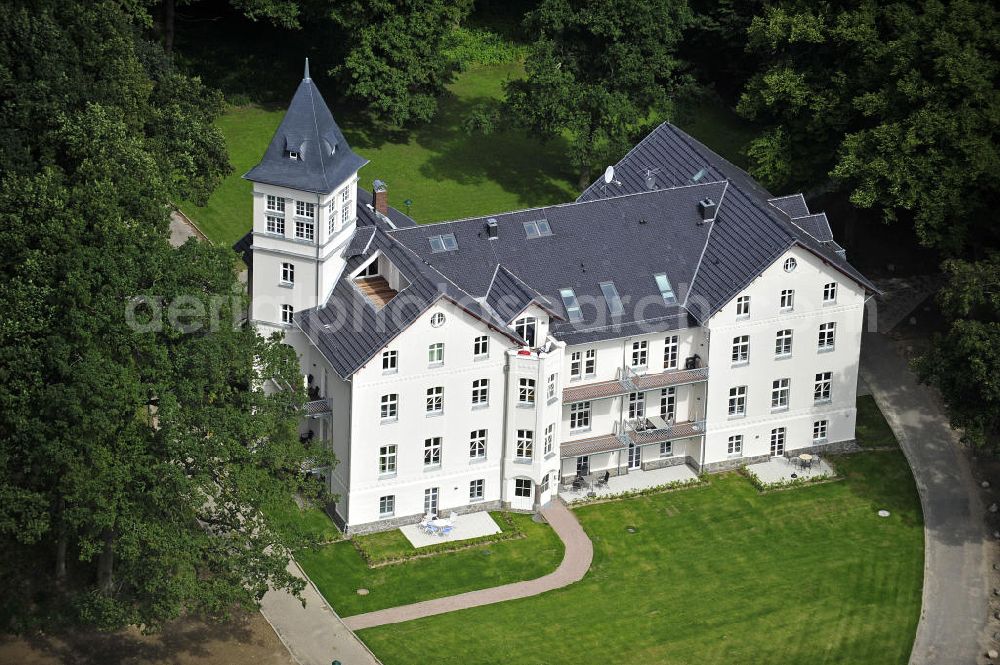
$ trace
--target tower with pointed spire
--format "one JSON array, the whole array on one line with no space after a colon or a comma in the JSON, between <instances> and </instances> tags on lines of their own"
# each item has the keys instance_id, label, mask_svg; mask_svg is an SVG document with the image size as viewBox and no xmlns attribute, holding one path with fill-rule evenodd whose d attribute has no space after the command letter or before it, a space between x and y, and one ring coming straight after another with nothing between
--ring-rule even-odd
<instances>
[{"instance_id":1,"label":"tower with pointed spire","mask_svg":"<svg viewBox=\"0 0 1000 665\"><path fill-rule=\"evenodd\" d=\"M368 162L352 151L310 75L309 62L306 58L303 77L282 120L260 162L242 177L253 183L253 269L250 276L251 320L263 333L290 328L294 313L323 304L339 278L344 266L343 251L355 232L358 170Z\"/></svg>"}]
</instances>

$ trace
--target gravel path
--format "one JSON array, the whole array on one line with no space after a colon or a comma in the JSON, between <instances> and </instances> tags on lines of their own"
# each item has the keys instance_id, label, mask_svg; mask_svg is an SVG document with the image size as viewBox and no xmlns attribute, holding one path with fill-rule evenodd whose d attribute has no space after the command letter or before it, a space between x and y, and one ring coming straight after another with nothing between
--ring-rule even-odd
<instances>
[{"instance_id":1,"label":"gravel path","mask_svg":"<svg viewBox=\"0 0 1000 665\"><path fill-rule=\"evenodd\" d=\"M911 467L920 496L925 524L925 564L922 609L909 665L974 663L984 650L981 641L988 616L988 539L983 518L984 512L966 456L959 446L957 433L952 430L936 393L927 386L920 385L891 340L880 334L866 333L863 340L861 370L864 379L896 435Z\"/></svg>"},{"instance_id":2,"label":"gravel path","mask_svg":"<svg viewBox=\"0 0 1000 665\"><path fill-rule=\"evenodd\" d=\"M559 499L550 502L541 512L565 545L564 559L554 572L539 578L417 603L367 613L344 618L344 623L352 630L359 630L386 624L397 623L434 615L536 595L566 586L582 579L588 570L593 559L593 545L574 515Z\"/></svg>"}]
</instances>

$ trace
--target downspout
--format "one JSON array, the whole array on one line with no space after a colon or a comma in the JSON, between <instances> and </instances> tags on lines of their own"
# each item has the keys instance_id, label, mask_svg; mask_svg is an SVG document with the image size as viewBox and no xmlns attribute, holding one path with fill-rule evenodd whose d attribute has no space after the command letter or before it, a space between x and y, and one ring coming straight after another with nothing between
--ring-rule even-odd
<instances>
[{"instance_id":1,"label":"downspout","mask_svg":"<svg viewBox=\"0 0 1000 665\"><path fill-rule=\"evenodd\" d=\"M505 349L504 354L506 360L503 368L504 376L504 394L503 407L504 405L501 444L501 468L500 466L501 508L504 505L507 492L507 488L505 480L505 469L507 461L508 416L509 410L509 381L510 355Z\"/></svg>"},{"instance_id":2,"label":"downspout","mask_svg":"<svg viewBox=\"0 0 1000 665\"><path fill-rule=\"evenodd\" d=\"M322 305L320 302L320 274L321 270L320 261L320 242L319 242L321 226L318 222L323 218L319 213L321 209L321 197L318 193L316 207L317 214L314 218L314 222L317 222L314 230L314 234L316 245L315 285L314 306L318 307Z\"/></svg>"},{"instance_id":3,"label":"downspout","mask_svg":"<svg viewBox=\"0 0 1000 665\"><path fill-rule=\"evenodd\" d=\"M708 381L705 381L704 396L703 418L705 425L702 435L701 458L699 464L699 474L703 472L705 464L707 441L707 418L708 396ZM706 329L705 337L706 347L706 358L710 358L710 331ZM709 377L711 377L711 367L709 367Z\"/></svg>"},{"instance_id":4,"label":"downspout","mask_svg":"<svg viewBox=\"0 0 1000 665\"><path fill-rule=\"evenodd\" d=\"M627 337L623 339L622 346L623 351L622 356L621 375L627 383L628 377L626 368L627 358L627 345L631 337ZM626 439L629 439L624 419L624 406L626 399L626 394L620 398L620 410L619 421L622 433ZM617 456L617 461L616 474L621 475L621 449L619 449Z\"/></svg>"}]
</instances>

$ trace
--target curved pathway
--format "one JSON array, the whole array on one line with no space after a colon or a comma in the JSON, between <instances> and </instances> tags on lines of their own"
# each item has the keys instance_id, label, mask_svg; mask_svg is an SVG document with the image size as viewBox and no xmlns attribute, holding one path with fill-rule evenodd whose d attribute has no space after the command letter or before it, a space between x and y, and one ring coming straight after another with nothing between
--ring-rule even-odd
<instances>
[{"instance_id":1,"label":"curved pathway","mask_svg":"<svg viewBox=\"0 0 1000 665\"><path fill-rule=\"evenodd\" d=\"M896 435L912 469L922 504L925 527L925 562L922 609L910 661L911 665L974 663L983 650L981 642L989 611L987 589L989 582L987 537L981 504L967 458L959 446L957 433L952 430L936 393L927 386L920 385L891 340L880 334L865 333L862 346L861 372L873 395Z\"/></svg>"},{"instance_id":2,"label":"curved pathway","mask_svg":"<svg viewBox=\"0 0 1000 665\"><path fill-rule=\"evenodd\" d=\"M593 545L573 514L560 499L554 499L540 512L563 542L565 547L564 556L558 568L551 573L536 579L499 586L347 617L343 619L348 628L354 631L386 624L402 622L424 617L531 596L566 586L582 579L589 568L593 557Z\"/></svg>"}]
</instances>

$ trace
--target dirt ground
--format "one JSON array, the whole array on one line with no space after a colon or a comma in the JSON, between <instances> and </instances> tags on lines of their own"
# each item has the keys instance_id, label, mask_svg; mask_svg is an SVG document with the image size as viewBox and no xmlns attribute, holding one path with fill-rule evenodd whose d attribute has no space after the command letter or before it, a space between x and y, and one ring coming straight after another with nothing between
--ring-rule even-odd
<instances>
[{"instance_id":1,"label":"dirt ground","mask_svg":"<svg viewBox=\"0 0 1000 665\"><path fill-rule=\"evenodd\" d=\"M0 635L0 665L145 665L149 664L188 665L293 665L294 661L264 618L258 613L254 613L220 626L187 619L171 623L160 634L146 636L135 630L127 630L112 634L78 634L56 637L45 636L22 638Z\"/></svg>"}]
</instances>

